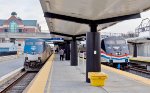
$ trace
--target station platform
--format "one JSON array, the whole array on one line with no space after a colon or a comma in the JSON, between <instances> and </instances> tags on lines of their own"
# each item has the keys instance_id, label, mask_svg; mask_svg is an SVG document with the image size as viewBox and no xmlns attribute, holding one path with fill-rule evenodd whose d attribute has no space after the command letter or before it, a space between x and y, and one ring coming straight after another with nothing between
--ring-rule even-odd
<instances>
[{"instance_id":1,"label":"station platform","mask_svg":"<svg viewBox=\"0 0 150 93\"><path fill-rule=\"evenodd\" d=\"M76 66L70 66L70 61L60 61L58 56L57 55L53 64L52 74L50 80L51 81L48 83L52 83L48 85L50 85L50 89L46 89L49 90L46 92L48 93L48 91L52 91L49 93L107 93L104 88L98 87L94 87L90 86L90 84L85 82L85 74L83 73L81 73L80 69Z\"/></svg>"},{"instance_id":2,"label":"station platform","mask_svg":"<svg viewBox=\"0 0 150 93\"><path fill-rule=\"evenodd\" d=\"M42 69L49 67L50 68L39 72L39 73L33 81L25 91L24 93L66 93L149 93L150 91L150 79L145 78L126 72L122 71L102 65L102 72L105 72L109 76L104 87L94 87L89 84L91 83L86 83L85 80L85 74L83 69L82 68L82 67L85 68L82 64L82 66L70 66L70 61L60 61L58 55L55 55L54 60L50 59L49 62L52 64L48 64L46 63L47 66L44 66ZM43 80L45 79L46 76L47 78L47 80ZM40 73L41 72L43 73L40 74ZM43 89L40 88L43 87Z\"/></svg>"},{"instance_id":3,"label":"station platform","mask_svg":"<svg viewBox=\"0 0 150 93\"><path fill-rule=\"evenodd\" d=\"M129 60L131 61L133 61L136 62L134 61L139 62L150 64L150 57L145 57L140 56L136 57L130 57Z\"/></svg>"},{"instance_id":4,"label":"station platform","mask_svg":"<svg viewBox=\"0 0 150 93\"><path fill-rule=\"evenodd\" d=\"M17 57L11 56L6 56L8 57L4 56L6 57L1 57L0 60L0 77L1 77L19 68L23 66L24 62L24 59L22 55Z\"/></svg>"}]
</instances>

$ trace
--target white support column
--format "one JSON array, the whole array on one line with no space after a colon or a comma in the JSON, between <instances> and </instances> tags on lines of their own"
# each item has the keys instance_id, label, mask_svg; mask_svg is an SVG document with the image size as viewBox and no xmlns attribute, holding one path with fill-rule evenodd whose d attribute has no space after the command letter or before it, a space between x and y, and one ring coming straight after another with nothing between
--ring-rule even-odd
<instances>
[{"instance_id":1,"label":"white support column","mask_svg":"<svg viewBox=\"0 0 150 93\"><path fill-rule=\"evenodd\" d=\"M147 69L149 72L150 70L150 66L148 64Z\"/></svg>"},{"instance_id":2,"label":"white support column","mask_svg":"<svg viewBox=\"0 0 150 93\"><path fill-rule=\"evenodd\" d=\"M83 73L86 73L86 68L85 61L84 57L85 59L85 52L82 53L83 57L82 67L83 71L82 69Z\"/></svg>"},{"instance_id":3,"label":"white support column","mask_svg":"<svg viewBox=\"0 0 150 93\"><path fill-rule=\"evenodd\" d=\"M80 50L78 53L78 66L80 69Z\"/></svg>"}]
</instances>

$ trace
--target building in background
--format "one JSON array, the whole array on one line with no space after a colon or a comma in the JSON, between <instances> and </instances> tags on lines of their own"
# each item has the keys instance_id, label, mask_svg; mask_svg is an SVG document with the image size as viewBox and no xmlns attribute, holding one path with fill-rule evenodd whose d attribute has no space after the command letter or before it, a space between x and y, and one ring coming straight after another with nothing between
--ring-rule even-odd
<instances>
[{"instance_id":1,"label":"building in background","mask_svg":"<svg viewBox=\"0 0 150 93\"><path fill-rule=\"evenodd\" d=\"M10 18L8 19L0 19L0 32L21 32L28 33L33 32L31 33L36 32L41 32L41 29L38 23L37 24L37 20L22 20L21 18L17 17L17 13L16 12L12 12Z\"/></svg>"},{"instance_id":2,"label":"building in background","mask_svg":"<svg viewBox=\"0 0 150 93\"><path fill-rule=\"evenodd\" d=\"M13 33L17 34L18 33L27 33L31 34L30 33L34 34L35 33L39 33L41 32L41 28L37 22L37 20L26 20L22 19L19 17L18 17L16 12L12 12L10 18L6 19L1 19L0 17L0 34L3 33ZM6 47L7 45L11 45L13 43L17 48L17 53L22 54L23 54L24 50L23 52L24 48L24 39L26 38L16 38L0 37L0 43L3 44L1 43L5 44L7 43ZM0 50L0 52L7 48L8 51L8 48L2 47Z\"/></svg>"}]
</instances>

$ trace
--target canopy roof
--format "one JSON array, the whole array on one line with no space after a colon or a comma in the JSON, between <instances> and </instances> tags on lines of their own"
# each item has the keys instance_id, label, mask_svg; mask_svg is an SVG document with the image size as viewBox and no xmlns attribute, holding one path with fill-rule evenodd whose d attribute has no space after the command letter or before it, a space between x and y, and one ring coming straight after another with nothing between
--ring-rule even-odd
<instances>
[{"instance_id":1,"label":"canopy roof","mask_svg":"<svg viewBox=\"0 0 150 93\"><path fill-rule=\"evenodd\" d=\"M111 25L115 24L117 22L127 19L138 18L139 16L140 18L139 13L144 11L150 8L150 0L40 0L41 2L42 8L46 18L47 23L51 32L55 32L52 34L60 33L70 35L72 36L85 34L85 33L90 31L89 27L87 24L94 22L97 24L99 24L103 26L98 26L98 30L100 30L110 26Z\"/></svg>"},{"instance_id":2,"label":"canopy roof","mask_svg":"<svg viewBox=\"0 0 150 93\"><path fill-rule=\"evenodd\" d=\"M127 39L127 42L130 43L145 43L150 42L150 37L148 36L144 37L140 37L132 38Z\"/></svg>"}]
</instances>

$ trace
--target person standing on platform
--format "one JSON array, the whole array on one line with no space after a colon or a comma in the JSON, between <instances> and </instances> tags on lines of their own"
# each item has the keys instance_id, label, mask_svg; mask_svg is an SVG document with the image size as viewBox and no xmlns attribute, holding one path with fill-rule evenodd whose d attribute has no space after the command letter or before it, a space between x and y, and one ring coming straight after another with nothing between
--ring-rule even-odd
<instances>
[{"instance_id":1,"label":"person standing on platform","mask_svg":"<svg viewBox=\"0 0 150 93\"><path fill-rule=\"evenodd\" d=\"M62 60L63 62L64 54L64 50L62 49L61 48L59 52L60 56L60 60Z\"/></svg>"}]
</instances>

